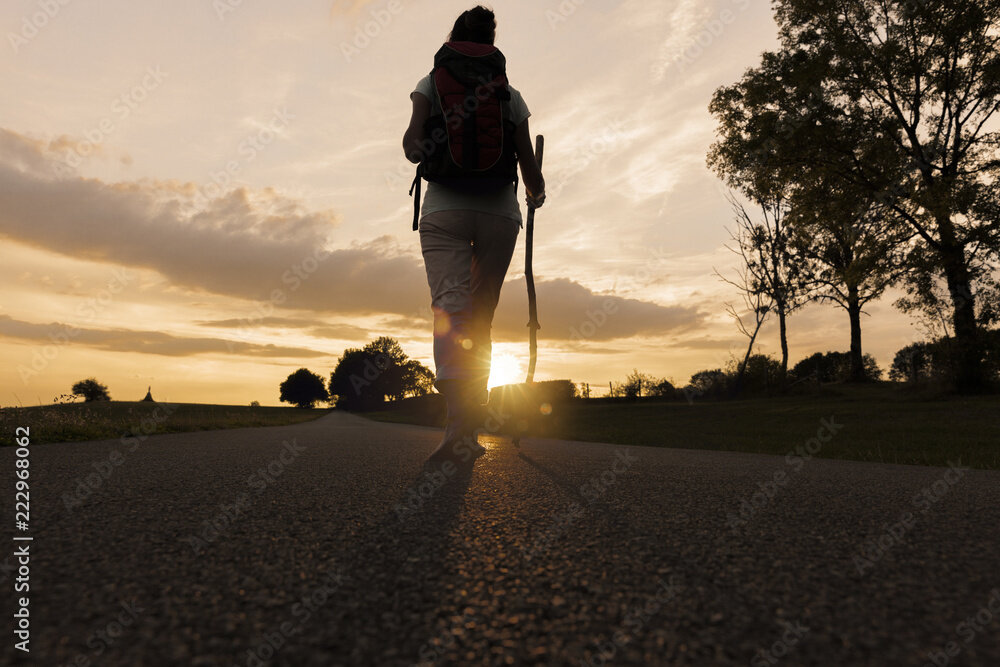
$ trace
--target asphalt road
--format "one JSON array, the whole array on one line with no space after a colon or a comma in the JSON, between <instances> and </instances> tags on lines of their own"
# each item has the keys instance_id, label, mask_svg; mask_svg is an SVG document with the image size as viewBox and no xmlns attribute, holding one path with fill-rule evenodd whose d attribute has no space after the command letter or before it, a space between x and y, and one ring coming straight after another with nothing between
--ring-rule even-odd
<instances>
[{"instance_id":1,"label":"asphalt road","mask_svg":"<svg viewBox=\"0 0 1000 667\"><path fill-rule=\"evenodd\" d=\"M334 412L313 422L285 427L163 435L141 440L38 445L31 449L30 655L14 650L13 550L13 473L4 472L4 551L0 558L5 639L0 659L6 665L336 665L341 664L1000 665L1000 474L991 472L525 439L519 453L508 442L481 440L490 450L469 469L434 481L420 467L441 434L435 429L374 423ZM4 471L14 469L14 449L0 450ZM850 427L831 434L818 424L815 436L850 437Z\"/></svg>"}]
</instances>

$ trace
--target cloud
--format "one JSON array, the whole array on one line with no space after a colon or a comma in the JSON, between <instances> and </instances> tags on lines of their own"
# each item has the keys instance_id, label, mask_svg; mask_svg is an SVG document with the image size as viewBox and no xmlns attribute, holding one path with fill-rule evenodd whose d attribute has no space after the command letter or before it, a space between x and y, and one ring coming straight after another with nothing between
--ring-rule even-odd
<instances>
[{"instance_id":1,"label":"cloud","mask_svg":"<svg viewBox=\"0 0 1000 667\"><path fill-rule=\"evenodd\" d=\"M193 184L173 181L142 181L108 184L96 179L60 176L50 168L47 146L0 129L0 145L11 144L17 150L0 155L0 233L16 241L74 257L158 271L174 286L258 302L229 326L288 325L289 320L267 320L278 307L347 316L392 315L398 322L426 321L429 295L421 257L387 236L330 250L336 217L332 212L314 212L270 189L254 192L241 187L196 207L200 190ZM595 292L569 279L542 281L536 287L546 337L567 340L576 337L599 340L674 333L699 324L703 318L696 308L664 305ZM494 326L498 339L523 339L527 309L523 279L508 282ZM323 337L358 336L364 329L317 325L311 333Z\"/></svg>"},{"instance_id":2,"label":"cloud","mask_svg":"<svg viewBox=\"0 0 1000 667\"><path fill-rule=\"evenodd\" d=\"M369 338L369 333L366 329L350 324L317 322L316 319L269 316L260 318L234 318L219 320L200 321L196 323L202 326L210 327L239 329L262 328L289 329L301 329L306 334L320 338L326 338L340 340L355 340Z\"/></svg>"},{"instance_id":3,"label":"cloud","mask_svg":"<svg viewBox=\"0 0 1000 667\"><path fill-rule=\"evenodd\" d=\"M0 234L17 241L73 257L155 270L176 286L264 302L274 306L298 307L321 312L376 313L407 313L426 298L425 278L417 255L403 251L388 237L329 251L336 215L329 211L313 212L269 189L253 192L241 187L196 207L201 192L194 184L169 181L144 181L108 184L96 179L60 176L44 146L6 130L0 130L0 147L11 146L13 150L0 152Z\"/></svg>"},{"instance_id":4,"label":"cloud","mask_svg":"<svg viewBox=\"0 0 1000 667\"><path fill-rule=\"evenodd\" d=\"M698 350L729 350L737 342L733 340L727 340L713 339L706 336L701 338L675 341L672 345L674 347Z\"/></svg>"},{"instance_id":5,"label":"cloud","mask_svg":"<svg viewBox=\"0 0 1000 667\"><path fill-rule=\"evenodd\" d=\"M43 324L18 320L6 315L0 315L0 336L12 339L18 339L36 343L81 345L95 349L118 352L133 352L178 357L215 353L233 354L256 357L283 358L316 358L329 356L328 353L299 348L225 340L217 338L183 337L157 331L147 331L116 328L102 330L82 328L58 322Z\"/></svg>"},{"instance_id":6,"label":"cloud","mask_svg":"<svg viewBox=\"0 0 1000 667\"><path fill-rule=\"evenodd\" d=\"M0 127L0 155L6 167L38 176L51 177L64 176L72 171L65 161L68 156L83 150L83 143L65 135L49 140L33 139ZM99 145L87 150L100 150Z\"/></svg>"},{"instance_id":7,"label":"cloud","mask_svg":"<svg viewBox=\"0 0 1000 667\"><path fill-rule=\"evenodd\" d=\"M686 331L701 325L705 317L696 307L680 306L665 306L647 301L596 293L567 278L538 282L536 289L541 330L539 336L549 340L582 340L603 341L640 336L661 336L669 333ZM494 320L493 337L500 342L522 340L526 337L527 299L524 277L504 284L504 294Z\"/></svg>"}]
</instances>

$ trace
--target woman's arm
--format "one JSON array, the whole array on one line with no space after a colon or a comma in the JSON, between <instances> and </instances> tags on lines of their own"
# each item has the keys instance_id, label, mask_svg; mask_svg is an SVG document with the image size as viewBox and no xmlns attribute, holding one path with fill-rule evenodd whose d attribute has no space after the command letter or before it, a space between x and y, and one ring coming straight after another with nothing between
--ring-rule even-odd
<instances>
[{"instance_id":1,"label":"woman's arm","mask_svg":"<svg viewBox=\"0 0 1000 667\"><path fill-rule=\"evenodd\" d=\"M404 134L402 145L404 153L409 161L415 164L421 162L421 143L424 138L424 125L430 113L430 101L422 93L413 93L412 98L412 112L409 126Z\"/></svg>"},{"instance_id":2,"label":"woman's arm","mask_svg":"<svg viewBox=\"0 0 1000 667\"><path fill-rule=\"evenodd\" d=\"M544 200L545 182L540 168L536 161L532 144L528 118L515 128L515 144L522 177L528 197L533 198L538 205Z\"/></svg>"}]
</instances>

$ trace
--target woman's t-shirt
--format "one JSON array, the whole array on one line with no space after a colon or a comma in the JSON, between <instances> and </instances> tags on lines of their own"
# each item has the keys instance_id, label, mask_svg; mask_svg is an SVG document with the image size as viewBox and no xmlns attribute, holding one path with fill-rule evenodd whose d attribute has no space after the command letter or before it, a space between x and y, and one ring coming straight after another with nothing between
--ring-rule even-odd
<instances>
[{"instance_id":1,"label":"woman's t-shirt","mask_svg":"<svg viewBox=\"0 0 1000 667\"><path fill-rule=\"evenodd\" d=\"M422 201L421 218L433 212L448 210L476 210L513 219L521 224L522 218L513 183L493 193L477 194L460 192L437 183L426 183L426 191ZM531 115L520 93L510 86L511 100L512 120L517 126ZM419 81L415 89L411 94L420 93L431 101L434 94L430 74Z\"/></svg>"}]
</instances>

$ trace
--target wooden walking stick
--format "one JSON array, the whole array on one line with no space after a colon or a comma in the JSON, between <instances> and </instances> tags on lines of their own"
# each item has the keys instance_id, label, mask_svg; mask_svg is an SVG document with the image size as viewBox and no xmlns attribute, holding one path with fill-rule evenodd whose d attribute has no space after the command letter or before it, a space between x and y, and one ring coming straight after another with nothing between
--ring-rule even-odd
<instances>
[{"instance_id":1,"label":"wooden walking stick","mask_svg":"<svg viewBox=\"0 0 1000 667\"><path fill-rule=\"evenodd\" d=\"M533 235L535 208L529 204L528 209L526 226L525 275L527 287L529 315L529 321L527 325L529 329L529 362L525 384L530 386L533 382L537 359L537 332L540 327L537 316L537 305L532 266L533 250ZM541 134L536 136L535 157L540 169L542 165L544 144L544 138ZM513 444L519 448L520 433L516 432L513 438Z\"/></svg>"},{"instance_id":2,"label":"wooden walking stick","mask_svg":"<svg viewBox=\"0 0 1000 667\"><path fill-rule=\"evenodd\" d=\"M533 250L533 235L535 208L529 205L528 209L526 229L525 273L528 295L529 321L527 325L529 329L529 363L526 380L529 385L533 381L537 358L537 332L540 327L537 317L537 305L532 266ZM544 145L544 138L541 134L536 136L535 157L540 170L542 165Z\"/></svg>"}]
</instances>

